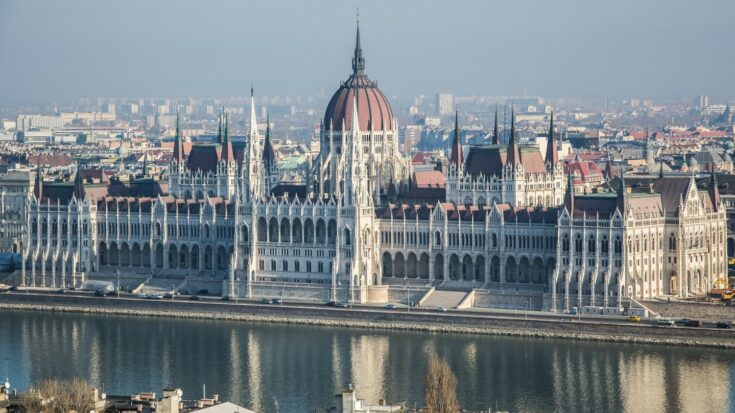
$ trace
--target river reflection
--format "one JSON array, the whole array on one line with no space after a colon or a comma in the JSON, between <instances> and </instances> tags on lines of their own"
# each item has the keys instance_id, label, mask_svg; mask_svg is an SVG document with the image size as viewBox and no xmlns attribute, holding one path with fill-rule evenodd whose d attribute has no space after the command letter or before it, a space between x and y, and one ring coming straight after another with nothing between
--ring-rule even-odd
<instances>
[{"instance_id":1,"label":"river reflection","mask_svg":"<svg viewBox=\"0 0 735 413\"><path fill-rule=\"evenodd\" d=\"M338 329L191 320L19 312L5 311L0 318L0 358L8 357L10 382L21 389L44 377L83 377L111 394L126 394L172 386L183 387L186 396L198 398L205 383L207 391L260 412L276 412L276 403L281 413L309 412L318 407L330 407L333 395L351 382L368 403L382 398L421 405L426 359L434 351L447 358L459 379L458 394L463 407L475 409L497 406L514 412L678 412L735 412L735 355L728 351L494 337Z\"/></svg>"}]
</instances>

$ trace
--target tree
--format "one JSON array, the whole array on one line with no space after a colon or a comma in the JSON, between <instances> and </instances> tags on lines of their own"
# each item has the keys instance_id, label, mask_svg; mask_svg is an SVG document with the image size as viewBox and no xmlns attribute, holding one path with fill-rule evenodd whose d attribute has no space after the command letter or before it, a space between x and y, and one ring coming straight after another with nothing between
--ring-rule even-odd
<instances>
[{"instance_id":1,"label":"tree","mask_svg":"<svg viewBox=\"0 0 735 413\"><path fill-rule=\"evenodd\" d=\"M94 408L94 389L86 381L79 379L65 380L45 379L40 381L25 392L19 395L18 405L19 409L22 413L59 413L72 411L81 412L88 412Z\"/></svg>"},{"instance_id":2,"label":"tree","mask_svg":"<svg viewBox=\"0 0 735 413\"><path fill-rule=\"evenodd\" d=\"M430 357L425 382L425 401L428 413L457 413L460 411L456 393L457 379L445 359L441 358L435 354Z\"/></svg>"}]
</instances>

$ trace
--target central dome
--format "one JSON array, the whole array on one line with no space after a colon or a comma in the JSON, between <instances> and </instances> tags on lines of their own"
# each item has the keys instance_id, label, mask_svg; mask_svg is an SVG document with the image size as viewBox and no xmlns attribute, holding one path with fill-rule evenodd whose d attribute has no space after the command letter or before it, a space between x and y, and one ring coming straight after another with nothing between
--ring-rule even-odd
<instances>
[{"instance_id":1,"label":"central dome","mask_svg":"<svg viewBox=\"0 0 735 413\"><path fill-rule=\"evenodd\" d=\"M359 130L363 131L376 130L393 130L393 116L391 108L385 96L375 83L370 80L364 72L364 60L360 43L359 25L357 31L355 52L352 63L353 73L339 88L331 98L326 110L324 118L324 130L342 131L343 123L346 130L351 130L351 123L353 107L353 99L357 99L359 126Z\"/></svg>"}]
</instances>

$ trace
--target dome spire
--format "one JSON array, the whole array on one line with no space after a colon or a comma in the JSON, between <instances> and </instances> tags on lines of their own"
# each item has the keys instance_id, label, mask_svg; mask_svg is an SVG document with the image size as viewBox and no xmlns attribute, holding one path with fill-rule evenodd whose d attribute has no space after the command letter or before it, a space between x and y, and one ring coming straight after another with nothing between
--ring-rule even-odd
<instances>
[{"instance_id":1,"label":"dome spire","mask_svg":"<svg viewBox=\"0 0 735 413\"><path fill-rule=\"evenodd\" d=\"M359 17L359 10L358 8L357 15L356 43L355 47L353 60L352 61L353 75L359 75L363 74L364 69L365 65L364 59L362 55L362 52L360 40Z\"/></svg>"},{"instance_id":2,"label":"dome spire","mask_svg":"<svg viewBox=\"0 0 735 413\"><path fill-rule=\"evenodd\" d=\"M492 143L495 145L499 145L499 140L498 119L498 114L497 105L496 103L495 110L494 124L493 133L493 139Z\"/></svg>"}]
</instances>

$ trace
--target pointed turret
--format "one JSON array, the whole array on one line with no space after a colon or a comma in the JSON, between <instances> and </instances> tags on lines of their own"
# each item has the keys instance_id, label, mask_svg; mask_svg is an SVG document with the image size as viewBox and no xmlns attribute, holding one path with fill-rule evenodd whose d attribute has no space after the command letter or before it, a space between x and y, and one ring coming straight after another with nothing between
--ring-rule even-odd
<instances>
[{"instance_id":1,"label":"pointed turret","mask_svg":"<svg viewBox=\"0 0 735 413\"><path fill-rule=\"evenodd\" d=\"M546 161L553 168L559 160L557 146L556 141L554 135L554 115L551 111L550 120L549 134L548 136L546 152Z\"/></svg>"},{"instance_id":2,"label":"pointed turret","mask_svg":"<svg viewBox=\"0 0 735 413\"><path fill-rule=\"evenodd\" d=\"M37 165L36 177L34 187L33 193L39 203L43 195L43 177L40 162L38 162Z\"/></svg>"},{"instance_id":3,"label":"pointed turret","mask_svg":"<svg viewBox=\"0 0 735 413\"><path fill-rule=\"evenodd\" d=\"M717 180L716 174L713 167L712 168L708 191L711 201L713 205L713 210L718 211L720 204L720 197Z\"/></svg>"},{"instance_id":4,"label":"pointed turret","mask_svg":"<svg viewBox=\"0 0 735 413\"><path fill-rule=\"evenodd\" d=\"M78 201L82 201L85 197L85 193L84 184L82 176L82 170L79 164L77 164L76 177L75 175L73 194Z\"/></svg>"},{"instance_id":5,"label":"pointed turret","mask_svg":"<svg viewBox=\"0 0 735 413\"><path fill-rule=\"evenodd\" d=\"M180 125L180 116L177 110L176 127L176 131L174 147L173 156L173 160L178 164L180 169L183 165L184 161L184 151L183 140L181 136Z\"/></svg>"},{"instance_id":6,"label":"pointed turret","mask_svg":"<svg viewBox=\"0 0 735 413\"><path fill-rule=\"evenodd\" d=\"M249 128L248 138L250 142L256 142L258 137L258 132L256 112L254 97L254 89L251 87L250 103Z\"/></svg>"},{"instance_id":7,"label":"pointed turret","mask_svg":"<svg viewBox=\"0 0 735 413\"><path fill-rule=\"evenodd\" d=\"M234 162L234 155L232 146L229 138L228 119L228 114L225 112L223 112L222 119L222 128L223 130L222 139L221 160L227 163Z\"/></svg>"},{"instance_id":8,"label":"pointed turret","mask_svg":"<svg viewBox=\"0 0 735 413\"><path fill-rule=\"evenodd\" d=\"M457 169L461 168L463 163L463 159L462 148L460 140L460 135L458 123L458 111L455 111L455 122L454 135L451 150L450 161Z\"/></svg>"},{"instance_id":9,"label":"pointed turret","mask_svg":"<svg viewBox=\"0 0 735 413\"><path fill-rule=\"evenodd\" d=\"M606 172L607 178L609 182L613 179L614 172L613 171L612 158L610 154L608 152L608 157L606 163Z\"/></svg>"},{"instance_id":10,"label":"pointed turret","mask_svg":"<svg viewBox=\"0 0 735 413\"><path fill-rule=\"evenodd\" d=\"M664 178L663 161L661 161L659 165L659 179L663 179Z\"/></svg>"},{"instance_id":11,"label":"pointed turret","mask_svg":"<svg viewBox=\"0 0 735 413\"><path fill-rule=\"evenodd\" d=\"M567 177L567 186L564 199L564 203L566 208L570 213L573 217L574 209L574 185L572 173L572 169L573 168L569 167Z\"/></svg>"},{"instance_id":12,"label":"pointed turret","mask_svg":"<svg viewBox=\"0 0 735 413\"><path fill-rule=\"evenodd\" d=\"M143 167L142 173L143 177L147 177L148 175L148 154L147 150L144 154Z\"/></svg>"},{"instance_id":13,"label":"pointed turret","mask_svg":"<svg viewBox=\"0 0 735 413\"><path fill-rule=\"evenodd\" d=\"M361 75L364 73L365 63L364 59L362 55L362 51L360 42L360 38L359 19L357 20L356 39L356 43L353 57L352 62L353 76Z\"/></svg>"},{"instance_id":14,"label":"pointed turret","mask_svg":"<svg viewBox=\"0 0 735 413\"><path fill-rule=\"evenodd\" d=\"M497 104L495 108L494 122L493 135L493 139L492 143L495 145L499 145L500 141L499 139L498 120L498 115Z\"/></svg>"},{"instance_id":15,"label":"pointed turret","mask_svg":"<svg viewBox=\"0 0 735 413\"><path fill-rule=\"evenodd\" d=\"M270 169L275 161L275 152L271 142L271 128L270 121L269 112L267 112L266 121L266 127L265 140L264 140L262 157L266 170L270 170Z\"/></svg>"},{"instance_id":16,"label":"pointed turret","mask_svg":"<svg viewBox=\"0 0 735 413\"><path fill-rule=\"evenodd\" d=\"M511 108L511 125L510 136L508 145L507 150L507 159L506 163L511 165L515 165L520 164L520 158L519 149L515 139L515 127L514 123L515 121L514 112L514 108Z\"/></svg>"}]
</instances>

